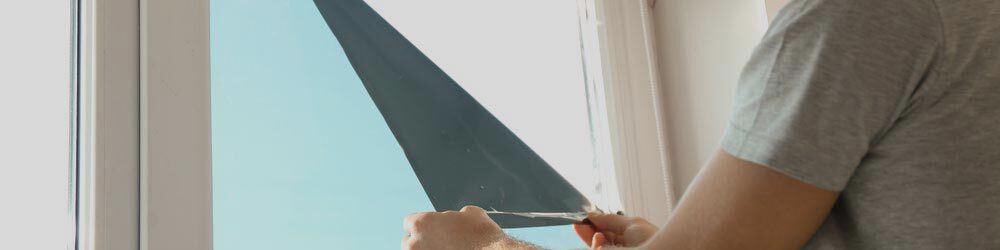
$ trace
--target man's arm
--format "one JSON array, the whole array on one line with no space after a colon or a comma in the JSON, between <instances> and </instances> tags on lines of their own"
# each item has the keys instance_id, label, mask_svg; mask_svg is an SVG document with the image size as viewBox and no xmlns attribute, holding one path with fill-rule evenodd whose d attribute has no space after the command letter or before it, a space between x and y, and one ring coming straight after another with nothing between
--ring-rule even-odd
<instances>
[{"instance_id":1,"label":"man's arm","mask_svg":"<svg viewBox=\"0 0 1000 250\"><path fill-rule=\"evenodd\" d=\"M839 193L817 188L763 166L736 158L720 150L699 174L665 227L657 232L655 226L639 218L610 215L590 215L592 225L576 225L577 231L587 244L595 248L617 245L645 249L798 249L806 243L826 217ZM515 241L504 235L498 226L490 220L481 208L469 206L458 212L430 213L420 213L409 216L403 226L409 234L403 240L403 249L535 249L530 245Z\"/></svg>"},{"instance_id":2,"label":"man's arm","mask_svg":"<svg viewBox=\"0 0 1000 250\"><path fill-rule=\"evenodd\" d=\"M667 225L649 243L650 248L689 249L799 249L808 241L827 216L839 193L818 188L761 165L742 160L720 150L700 173L682 199Z\"/></svg>"},{"instance_id":3,"label":"man's arm","mask_svg":"<svg viewBox=\"0 0 1000 250\"><path fill-rule=\"evenodd\" d=\"M802 182L764 166L740 159L720 150L701 171L683 197L667 225L638 248L645 249L799 249L806 243L825 219L838 196L837 192L824 190ZM596 238L617 238L614 240L600 240L624 245L637 244L634 236L624 229L632 227L633 234L644 232L635 226L644 224L645 220L611 215L596 215L591 218L593 226L577 226L577 232L590 245L596 231L605 234Z\"/></svg>"}]
</instances>

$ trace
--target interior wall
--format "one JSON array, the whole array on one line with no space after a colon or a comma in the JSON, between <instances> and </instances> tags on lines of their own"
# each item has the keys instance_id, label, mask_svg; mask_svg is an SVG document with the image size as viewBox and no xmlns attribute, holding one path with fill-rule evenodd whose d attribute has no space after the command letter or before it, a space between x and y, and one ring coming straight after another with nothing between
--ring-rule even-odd
<instances>
[{"instance_id":1,"label":"interior wall","mask_svg":"<svg viewBox=\"0 0 1000 250\"><path fill-rule=\"evenodd\" d=\"M768 16L768 20L773 20L774 16L777 14L781 7L782 7L790 1L791 0L765 0L767 16Z\"/></svg>"},{"instance_id":2,"label":"interior wall","mask_svg":"<svg viewBox=\"0 0 1000 250\"><path fill-rule=\"evenodd\" d=\"M0 1L0 30L3 36L0 40L0 205L0 249L68 249L72 242L70 235L75 234L71 205L72 156L71 123L72 112L73 54L72 17L73 9L70 1Z\"/></svg>"},{"instance_id":3,"label":"interior wall","mask_svg":"<svg viewBox=\"0 0 1000 250\"><path fill-rule=\"evenodd\" d=\"M743 66L766 28L765 6L763 1L701 0L657 0L653 8L658 63L665 108L669 155L676 197L680 197L702 165L717 148L727 123L738 77Z\"/></svg>"}]
</instances>

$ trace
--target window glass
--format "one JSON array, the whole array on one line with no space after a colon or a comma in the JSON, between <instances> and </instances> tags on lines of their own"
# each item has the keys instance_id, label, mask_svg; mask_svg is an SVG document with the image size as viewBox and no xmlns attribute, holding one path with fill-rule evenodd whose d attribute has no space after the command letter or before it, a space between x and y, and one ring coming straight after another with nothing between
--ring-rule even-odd
<instances>
[{"instance_id":1,"label":"window glass","mask_svg":"<svg viewBox=\"0 0 1000 250\"><path fill-rule=\"evenodd\" d=\"M335 247L345 249L394 249L403 235L402 218L412 212L434 210L404 154L340 46L312 1L261 1L213 0L211 5L214 232L216 249L311 249ZM532 1L510 1L491 3L460 1L401 1L373 0L368 3L587 197L595 197L596 179L593 168L575 2L539 3ZM513 236L554 249L583 247L569 226L507 229Z\"/></svg>"},{"instance_id":2,"label":"window glass","mask_svg":"<svg viewBox=\"0 0 1000 250\"><path fill-rule=\"evenodd\" d=\"M76 66L74 54L74 1L2 1L0 5L0 30L4 31L0 43L0 113L3 117L0 123L0 207L0 249L71 249L74 244L75 223L74 180L73 147L74 109L74 70Z\"/></svg>"}]
</instances>

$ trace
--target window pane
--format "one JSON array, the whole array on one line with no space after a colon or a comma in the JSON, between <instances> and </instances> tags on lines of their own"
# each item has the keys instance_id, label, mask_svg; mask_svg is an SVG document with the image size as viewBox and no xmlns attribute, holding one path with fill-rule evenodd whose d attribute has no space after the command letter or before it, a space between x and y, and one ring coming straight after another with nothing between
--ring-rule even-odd
<instances>
[{"instance_id":1,"label":"window pane","mask_svg":"<svg viewBox=\"0 0 1000 250\"><path fill-rule=\"evenodd\" d=\"M0 196L2 200L0 207L0 249L71 249L73 245L75 203L72 199L75 188L72 180L74 173L71 154L73 150L72 130L74 126L73 75L74 60L73 9L72 1L0 1L0 29L4 34L0 43L0 112L3 116L0 126Z\"/></svg>"},{"instance_id":2,"label":"window pane","mask_svg":"<svg viewBox=\"0 0 1000 250\"><path fill-rule=\"evenodd\" d=\"M214 223L216 249L312 249L333 246L346 249L397 249L402 234L401 219L410 212L434 210L404 154L326 23L312 2L212 0L213 146ZM596 178L592 169L588 123L575 3L537 4L526 1L470 4L454 1L368 1L376 10L584 194L592 198ZM519 238L557 249L583 247L568 226L507 230ZM505 11L519 12L519 20L511 20ZM472 10L491 9L487 12L451 11L462 8Z\"/></svg>"}]
</instances>

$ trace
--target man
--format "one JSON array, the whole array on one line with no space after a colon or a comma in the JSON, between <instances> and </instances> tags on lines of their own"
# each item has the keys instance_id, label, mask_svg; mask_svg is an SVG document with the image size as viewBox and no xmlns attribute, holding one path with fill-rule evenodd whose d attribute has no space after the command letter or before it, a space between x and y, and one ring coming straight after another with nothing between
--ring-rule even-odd
<instances>
[{"instance_id":1,"label":"man","mask_svg":"<svg viewBox=\"0 0 1000 250\"><path fill-rule=\"evenodd\" d=\"M590 215L591 224L574 226L577 232L590 247L634 247L652 249L1000 249L1000 0L794 0L781 11L745 68L737 92L735 110L719 151L699 174L662 230L641 219L611 215ZM405 222L409 235L402 241L405 249L530 249L534 247L509 238L477 207L467 207L458 212L412 214Z\"/></svg>"}]
</instances>

